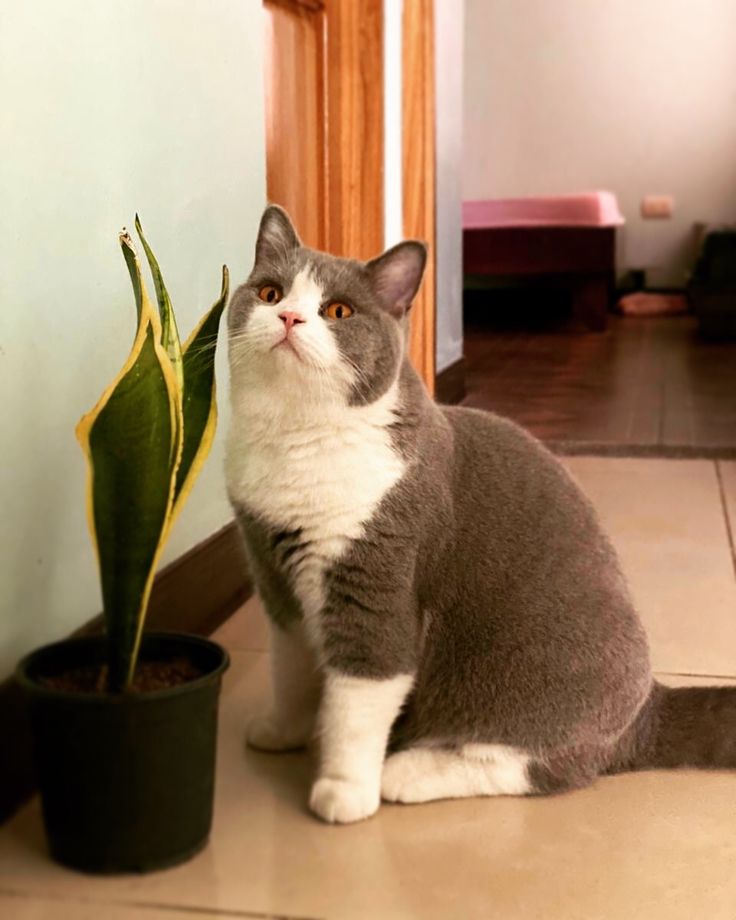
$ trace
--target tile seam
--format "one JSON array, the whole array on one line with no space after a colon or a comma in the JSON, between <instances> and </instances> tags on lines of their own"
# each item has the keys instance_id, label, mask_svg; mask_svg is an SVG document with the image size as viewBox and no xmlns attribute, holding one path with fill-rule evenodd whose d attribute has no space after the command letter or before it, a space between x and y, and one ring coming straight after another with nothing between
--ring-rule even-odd
<instances>
[{"instance_id":1,"label":"tile seam","mask_svg":"<svg viewBox=\"0 0 736 920\"><path fill-rule=\"evenodd\" d=\"M736 578L736 547L732 523L730 517L725 488L720 463L715 459L714 463L721 504L730 552L733 572Z\"/></svg>"}]
</instances>

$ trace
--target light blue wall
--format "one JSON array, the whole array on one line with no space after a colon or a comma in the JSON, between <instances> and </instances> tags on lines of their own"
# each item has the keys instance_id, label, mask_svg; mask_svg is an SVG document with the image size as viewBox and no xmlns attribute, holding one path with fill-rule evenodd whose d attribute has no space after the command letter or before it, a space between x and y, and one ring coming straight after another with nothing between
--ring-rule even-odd
<instances>
[{"instance_id":1,"label":"light blue wall","mask_svg":"<svg viewBox=\"0 0 736 920\"><path fill-rule=\"evenodd\" d=\"M265 200L261 0L35 0L31 4L0 0L0 201L0 392L2 396L2 459L0 473L0 678L9 672L21 652L65 634L100 611L99 589L84 513L84 464L72 431L79 416L89 409L123 362L133 337L134 312L128 279L117 241L118 230L139 212L162 265L184 336L217 295L221 263L227 262L236 284L249 270L258 218ZM222 475L222 439L228 419L223 339L218 367L220 430L209 462L173 532L164 562L178 556L229 520Z\"/></svg>"}]
</instances>

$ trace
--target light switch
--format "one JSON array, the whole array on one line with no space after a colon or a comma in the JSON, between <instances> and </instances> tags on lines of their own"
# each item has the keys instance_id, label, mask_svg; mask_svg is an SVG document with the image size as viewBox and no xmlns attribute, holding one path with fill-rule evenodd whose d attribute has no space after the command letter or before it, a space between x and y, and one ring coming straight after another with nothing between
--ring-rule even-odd
<instances>
[{"instance_id":1,"label":"light switch","mask_svg":"<svg viewBox=\"0 0 736 920\"><path fill-rule=\"evenodd\" d=\"M670 195L646 195L641 202L641 213L642 217L650 219L668 219L672 217L674 206L674 198Z\"/></svg>"}]
</instances>

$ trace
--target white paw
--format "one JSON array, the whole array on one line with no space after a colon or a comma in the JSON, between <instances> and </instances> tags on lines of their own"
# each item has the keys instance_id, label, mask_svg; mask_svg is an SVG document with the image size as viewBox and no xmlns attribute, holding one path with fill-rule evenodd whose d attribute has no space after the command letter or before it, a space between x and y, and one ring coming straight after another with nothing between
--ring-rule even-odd
<instances>
[{"instance_id":1,"label":"white paw","mask_svg":"<svg viewBox=\"0 0 736 920\"><path fill-rule=\"evenodd\" d=\"M428 763L432 756L428 752L416 749L410 749L389 756L384 764L382 776L381 793L382 799L388 802L415 803L429 801L437 797Z\"/></svg>"},{"instance_id":2,"label":"white paw","mask_svg":"<svg viewBox=\"0 0 736 920\"><path fill-rule=\"evenodd\" d=\"M251 747L261 751L270 752L280 752L298 749L306 745L309 740L308 732L297 729L290 729L285 726L272 714L268 713L253 718L248 725L246 733L247 744Z\"/></svg>"},{"instance_id":3,"label":"white paw","mask_svg":"<svg viewBox=\"0 0 736 920\"><path fill-rule=\"evenodd\" d=\"M310 808L318 816L328 823L350 823L362 820L374 814L379 807L380 799L378 791L359 783L346 780L324 777L317 780L313 786L310 798Z\"/></svg>"}]
</instances>

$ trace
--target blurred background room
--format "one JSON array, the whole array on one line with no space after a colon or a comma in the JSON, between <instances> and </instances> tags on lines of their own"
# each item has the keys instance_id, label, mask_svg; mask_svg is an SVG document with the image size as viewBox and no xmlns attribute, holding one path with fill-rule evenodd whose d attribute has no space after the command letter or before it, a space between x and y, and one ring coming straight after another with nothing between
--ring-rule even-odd
<instances>
[{"instance_id":1,"label":"blurred background room","mask_svg":"<svg viewBox=\"0 0 736 920\"><path fill-rule=\"evenodd\" d=\"M736 40L736 6L729 0L658 0L587 3L582 0L467 0L465 8L463 191L465 256L465 344L467 403L507 413L562 451L667 456L732 456L736 450L736 76L732 58Z\"/></svg>"}]
</instances>

